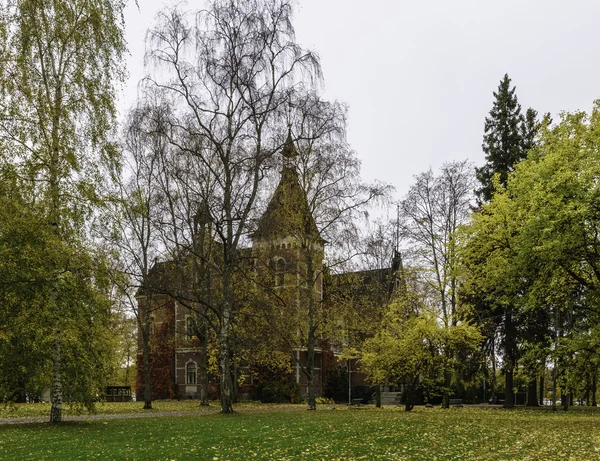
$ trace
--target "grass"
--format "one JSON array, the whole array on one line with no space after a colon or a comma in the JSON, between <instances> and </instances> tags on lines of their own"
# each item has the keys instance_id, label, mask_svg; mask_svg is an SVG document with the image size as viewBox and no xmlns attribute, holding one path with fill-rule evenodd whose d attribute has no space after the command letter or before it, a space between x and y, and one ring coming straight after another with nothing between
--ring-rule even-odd
<instances>
[{"instance_id":1,"label":"grass","mask_svg":"<svg viewBox=\"0 0 600 461\"><path fill-rule=\"evenodd\" d=\"M116 403L104 402L97 403L93 412L90 412L85 409L80 409L65 405L62 413L66 416L86 415L95 414L101 415L110 414L147 414L150 412L160 413L158 412L195 412L213 413L218 411L219 407L219 403L215 401L208 407L200 407L197 400L159 400L153 402L153 410L143 410L143 402L118 402ZM48 417L50 412L51 403L37 403L33 404L12 404L4 405L0 404L0 418ZM268 405L260 404L256 402L242 402L236 405L236 409L240 411L245 411L258 409L265 410L270 408ZM302 404L296 408L304 407Z\"/></svg>"},{"instance_id":2,"label":"grass","mask_svg":"<svg viewBox=\"0 0 600 461\"><path fill-rule=\"evenodd\" d=\"M445 410L418 408L409 413L393 408L348 409L344 407L322 406L317 412L289 411L287 406L265 408L255 404L253 408L266 411L242 411L233 416L194 414L152 418L97 420L66 423L56 427L44 424L8 425L0 426L0 459L37 460L115 459L122 460L179 460L183 459L216 460L260 459L273 460L351 460L355 459L378 460L600 460L600 412L592 411L553 412L546 411L467 408Z\"/></svg>"}]
</instances>

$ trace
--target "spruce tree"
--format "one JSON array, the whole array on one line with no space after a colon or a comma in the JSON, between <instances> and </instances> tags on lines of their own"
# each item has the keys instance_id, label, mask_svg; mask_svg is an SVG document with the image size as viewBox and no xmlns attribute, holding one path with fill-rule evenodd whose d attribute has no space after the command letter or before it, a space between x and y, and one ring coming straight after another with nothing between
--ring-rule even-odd
<instances>
[{"instance_id":1,"label":"spruce tree","mask_svg":"<svg viewBox=\"0 0 600 461\"><path fill-rule=\"evenodd\" d=\"M535 139L537 132L537 125L538 121L537 118L538 112L530 107L526 112L523 122L521 126L522 143L523 151L524 156L526 156L528 151L535 145ZM548 113L545 117L549 117Z\"/></svg>"},{"instance_id":2,"label":"spruce tree","mask_svg":"<svg viewBox=\"0 0 600 461\"><path fill-rule=\"evenodd\" d=\"M480 188L475 191L479 207L491 201L494 191L494 175L498 174L501 187L507 185L509 174L514 171L516 164L526 157L528 150L532 148L535 143L537 119L537 111L530 108L526 111L525 116L521 113L521 108L516 95L516 87L511 87L511 80L506 73L494 95L495 101L489 115L485 120L485 128L482 147L486 155L486 164L480 168L476 168L476 176L481 184ZM497 326L502 337L501 342L501 347L503 354L506 394L505 407L512 408L515 403L512 391L514 383L513 378L518 358L517 335L518 328L513 305L501 306L491 304L484 300L489 297L480 292L480 307L489 317L492 312L496 314ZM503 311L501 315L497 315L499 309Z\"/></svg>"},{"instance_id":3,"label":"spruce tree","mask_svg":"<svg viewBox=\"0 0 600 461\"><path fill-rule=\"evenodd\" d=\"M533 146L537 113L534 109L528 109L525 116L521 113L521 108L515 93L516 87L511 87L511 80L506 73L499 86L497 92L494 92L495 102L488 116L485 120L485 128L482 147L486 155L486 164L480 168L476 168L476 176L482 186L476 192L479 205L490 201L493 193L493 177L496 173L500 175L500 184L506 185L509 173L513 171L516 164L526 156L527 150Z\"/></svg>"}]
</instances>

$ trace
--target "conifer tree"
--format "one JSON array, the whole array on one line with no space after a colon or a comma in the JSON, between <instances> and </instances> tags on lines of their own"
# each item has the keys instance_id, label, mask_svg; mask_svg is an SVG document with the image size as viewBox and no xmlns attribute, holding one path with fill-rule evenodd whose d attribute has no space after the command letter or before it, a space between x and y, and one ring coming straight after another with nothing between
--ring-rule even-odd
<instances>
[{"instance_id":1,"label":"conifer tree","mask_svg":"<svg viewBox=\"0 0 600 461\"><path fill-rule=\"evenodd\" d=\"M516 86L511 87L511 80L506 73L499 86L497 92L494 92L495 100L489 115L485 120L485 128L482 147L486 155L486 164L480 168L476 168L476 176L481 184L480 188L475 191L479 207L491 201L495 185L506 187L510 173L514 171L516 164L525 158L529 149L533 147L535 143L537 119L537 112L530 107L523 116L516 94ZM503 350L506 387L506 396L505 407L514 407L514 396L510 391L513 387L513 373L518 359L517 342L517 326L515 322L515 314L513 306L494 306L487 302L481 302L481 308L489 313L499 308L503 311L503 315L495 317L500 321L496 327L500 330L502 338L501 346ZM499 174L499 181L495 183L494 178L495 174ZM482 300L486 297L481 292Z\"/></svg>"},{"instance_id":2,"label":"conifer tree","mask_svg":"<svg viewBox=\"0 0 600 461\"><path fill-rule=\"evenodd\" d=\"M485 120L485 128L482 147L486 157L486 164L480 168L476 168L476 175L482 187L476 190L479 205L490 201L494 190L493 177L496 173L500 175L500 184L504 187L507 183L509 173L513 171L516 164L526 156L527 150L533 146L537 113L534 109L527 109L525 117L521 112L521 108L516 95L516 86L511 87L511 80L506 73L494 95L495 101L489 115Z\"/></svg>"}]
</instances>

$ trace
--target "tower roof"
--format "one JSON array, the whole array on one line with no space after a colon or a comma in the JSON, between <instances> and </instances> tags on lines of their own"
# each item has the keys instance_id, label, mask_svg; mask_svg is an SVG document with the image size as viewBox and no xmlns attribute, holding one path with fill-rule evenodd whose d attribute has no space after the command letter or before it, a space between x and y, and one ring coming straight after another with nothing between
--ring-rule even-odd
<instances>
[{"instance_id":1,"label":"tower roof","mask_svg":"<svg viewBox=\"0 0 600 461\"><path fill-rule=\"evenodd\" d=\"M317 241L324 241L321 237L309 206L306 194L301 186L296 169L293 163L297 154L290 132L287 139L282 150L282 155L284 163L279 183L269 203L265 212L258 221L257 229L253 235L254 239L261 238L266 239L281 238L289 236L308 237Z\"/></svg>"},{"instance_id":2,"label":"tower roof","mask_svg":"<svg viewBox=\"0 0 600 461\"><path fill-rule=\"evenodd\" d=\"M293 142L291 134L291 129L288 129L288 133L282 152L282 156L284 160L284 163L295 160L297 156L297 151Z\"/></svg>"}]
</instances>

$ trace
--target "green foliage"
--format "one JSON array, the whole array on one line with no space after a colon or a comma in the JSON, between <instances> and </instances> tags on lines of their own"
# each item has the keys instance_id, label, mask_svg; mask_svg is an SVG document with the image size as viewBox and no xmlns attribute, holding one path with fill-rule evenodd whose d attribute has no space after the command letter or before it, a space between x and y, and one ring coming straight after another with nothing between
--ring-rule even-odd
<instances>
[{"instance_id":1,"label":"green foliage","mask_svg":"<svg viewBox=\"0 0 600 461\"><path fill-rule=\"evenodd\" d=\"M299 386L295 382L294 377L290 369L284 369L277 367L264 367L258 371L255 380L255 391L257 399L264 403L300 403L302 400Z\"/></svg>"},{"instance_id":2,"label":"green foliage","mask_svg":"<svg viewBox=\"0 0 600 461\"><path fill-rule=\"evenodd\" d=\"M495 319L504 338L505 362L519 358L530 379L542 373L548 359L555 364L554 380L563 390L576 391L584 377L588 391L597 378L598 369L591 355L585 353L593 342L591 330L600 318L596 309L600 285L600 272L598 231L600 220L599 202L600 152L600 110L597 102L590 115L581 112L561 114L561 121L550 127L548 117L540 127L537 142L526 159L520 162L503 188L498 177L492 201L475 214L471 225L466 229L463 250L465 298L471 302L474 313L481 318ZM589 367L580 367L582 356L587 356ZM512 347L507 339L512 334Z\"/></svg>"},{"instance_id":3,"label":"green foliage","mask_svg":"<svg viewBox=\"0 0 600 461\"><path fill-rule=\"evenodd\" d=\"M482 338L476 328L464 323L459 323L454 326L445 327L431 314L424 312L419 315L406 315L405 300L398 300L390 305L390 309L381 329L374 337L365 342L361 364L361 370L365 371L371 382L391 384L404 386L404 397L407 408L413 404L418 392L430 397L441 395L445 390L444 373L456 367L457 352L474 353Z\"/></svg>"},{"instance_id":4,"label":"green foliage","mask_svg":"<svg viewBox=\"0 0 600 461\"><path fill-rule=\"evenodd\" d=\"M7 192L11 181L16 190L3 196L14 206L8 207L10 225L0 228L0 250L4 255L2 291L7 317L0 314L0 329L4 330L0 366L4 377L8 369L18 370L15 383L3 378L0 386L9 389L1 398L11 398L16 388L34 398L51 382L49 374L53 372L54 420L59 422L61 398L88 406L104 384L113 344L108 327L111 323L109 295L111 290L106 256L91 243L90 230L92 221L102 203L103 187L119 163L118 154L109 139L115 120L116 83L123 79L121 60L125 49L122 12L124 4L118 0L51 2L36 0L17 0L3 3L0 12L0 30L4 38L0 56L0 135L3 150L1 183Z\"/></svg>"},{"instance_id":5,"label":"green foliage","mask_svg":"<svg viewBox=\"0 0 600 461\"><path fill-rule=\"evenodd\" d=\"M493 175L498 174L500 185L506 186L509 175L514 169L515 165L526 157L528 150L533 146L535 137L537 112L531 108L527 110L525 117L521 114L521 107L518 102L514 87L510 88L511 80L506 73L499 85L497 92L494 92L495 101L489 115L485 120L485 131L482 148L486 156L486 164L482 167L476 169L477 178L482 186L476 191L480 204L490 202L494 189Z\"/></svg>"},{"instance_id":6,"label":"green foliage","mask_svg":"<svg viewBox=\"0 0 600 461\"><path fill-rule=\"evenodd\" d=\"M111 334L106 328L112 321L109 301L106 295L110 287L106 262L103 254L76 241L64 242L50 232L37 208L26 202L27 184L11 174L11 168L3 168L0 199L0 272L3 282L0 286L1 307L0 312L0 393L3 399L39 398L44 388L49 386L50 352L57 333L53 327L53 320L57 312L63 314L65 319L61 329L62 347L66 360L63 373L70 378L65 388L66 398L89 404L104 384L107 371L106 366L111 362L112 344ZM57 283L62 294L70 300L68 306L53 302L50 292ZM69 268L56 278L51 276L56 266Z\"/></svg>"}]
</instances>

